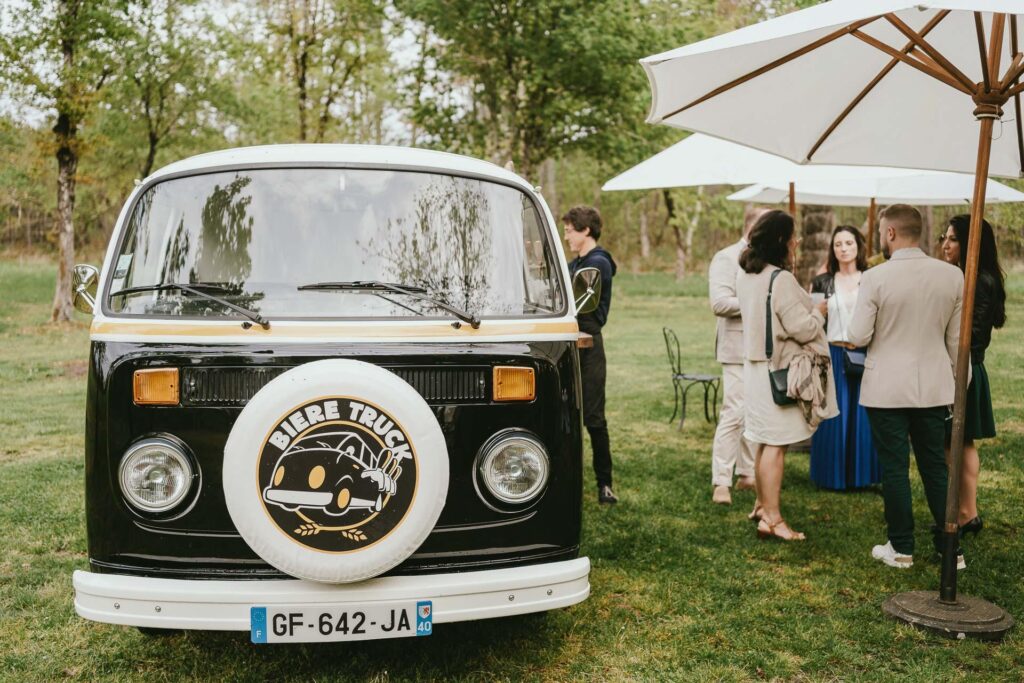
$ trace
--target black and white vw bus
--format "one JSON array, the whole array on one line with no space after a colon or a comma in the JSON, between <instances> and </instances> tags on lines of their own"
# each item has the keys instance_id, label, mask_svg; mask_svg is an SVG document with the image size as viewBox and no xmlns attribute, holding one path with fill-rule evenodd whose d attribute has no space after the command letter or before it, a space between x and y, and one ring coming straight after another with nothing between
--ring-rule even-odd
<instances>
[{"instance_id":1,"label":"black and white vw bus","mask_svg":"<svg viewBox=\"0 0 1024 683\"><path fill-rule=\"evenodd\" d=\"M189 158L160 170L136 187L122 211L101 270L79 265L75 274L75 304L92 314L85 448L89 570L74 572L75 608L85 619L152 629L248 630L254 642L345 640L428 635L434 624L535 612L579 603L589 595L589 560L579 556L581 516L581 415L576 310L597 302L593 273L578 273L576 301L552 217L538 191L511 172L472 158L416 149L365 146L295 145L228 150Z\"/></svg>"}]
</instances>

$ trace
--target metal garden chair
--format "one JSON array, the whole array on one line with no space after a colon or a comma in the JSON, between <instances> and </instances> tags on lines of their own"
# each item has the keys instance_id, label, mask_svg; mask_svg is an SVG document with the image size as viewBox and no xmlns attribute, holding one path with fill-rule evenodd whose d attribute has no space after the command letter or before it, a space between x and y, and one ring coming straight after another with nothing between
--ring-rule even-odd
<instances>
[{"instance_id":1,"label":"metal garden chair","mask_svg":"<svg viewBox=\"0 0 1024 683\"><path fill-rule=\"evenodd\" d=\"M682 370L681 363L681 356L678 338L672 329L663 326L663 334L672 372L672 380L674 392L674 410L669 422L673 422L678 411L680 414L679 430L682 430L686 415L687 394L691 387L699 384L703 387L704 401L704 413L707 421L717 423L718 417L718 395L721 379L718 375L687 373Z\"/></svg>"}]
</instances>

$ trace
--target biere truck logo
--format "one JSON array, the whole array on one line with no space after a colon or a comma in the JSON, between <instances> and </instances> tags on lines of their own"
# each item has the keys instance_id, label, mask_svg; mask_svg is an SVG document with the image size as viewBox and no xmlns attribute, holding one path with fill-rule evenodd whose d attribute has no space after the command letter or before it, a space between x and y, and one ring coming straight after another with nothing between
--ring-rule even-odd
<instances>
[{"instance_id":1,"label":"biere truck logo","mask_svg":"<svg viewBox=\"0 0 1024 683\"><path fill-rule=\"evenodd\" d=\"M281 532L302 545L322 552L343 553L362 549L388 536L403 520L415 497L417 480L417 460L414 449L401 425L380 407L349 397L333 396L319 398L295 407L278 420L264 441L257 466L258 490L265 509Z\"/></svg>"}]
</instances>

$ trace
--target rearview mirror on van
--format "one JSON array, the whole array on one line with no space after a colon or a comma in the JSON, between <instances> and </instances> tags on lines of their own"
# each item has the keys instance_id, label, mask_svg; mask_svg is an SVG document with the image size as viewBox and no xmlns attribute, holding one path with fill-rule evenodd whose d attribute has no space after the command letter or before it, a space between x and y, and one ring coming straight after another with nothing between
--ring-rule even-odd
<instances>
[{"instance_id":1,"label":"rearview mirror on van","mask_svg":"<svg viewBox=\"0 0 1024 683\"><path fill-rule=\"evenodd\" d=\"M599 269L592 267L586 267L577 271L573 277L572 285L577 314L584 314L593 312L597 307L600 301L601 291L601 275Z\"/></svg>"},{"instance_id":2,"label":"rearview mirror on van","mask_svg":"<svg viewBox=\"0 0 1024 683\"><path fill-rule=\"evenodd\" d=\"M82 313L93 314L95 307L95 299L98 283L98 270L94 266L86 264L78 264L73 268L72 284L73 306Z\"/></svg>"}]
</instances>

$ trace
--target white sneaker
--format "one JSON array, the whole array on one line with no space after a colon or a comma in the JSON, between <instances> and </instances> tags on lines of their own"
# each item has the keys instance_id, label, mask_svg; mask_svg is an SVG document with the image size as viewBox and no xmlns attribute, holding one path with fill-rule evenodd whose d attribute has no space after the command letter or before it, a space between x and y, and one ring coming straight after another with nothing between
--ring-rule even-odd
<instances>
[{"instance_id":1,"label":"white sneaker","mask_svg":"<svg viewBox=\"0 0 1024 683\"><path fill-rule=\"evenodd\" d=\"M880 561L889 566L901 569L911 568L913 564L913 556L896 552L892 546L891 542L888 542L884 545L877 545L872 548L871 554L873 558Z\"/></svg>"}]
</instances>

